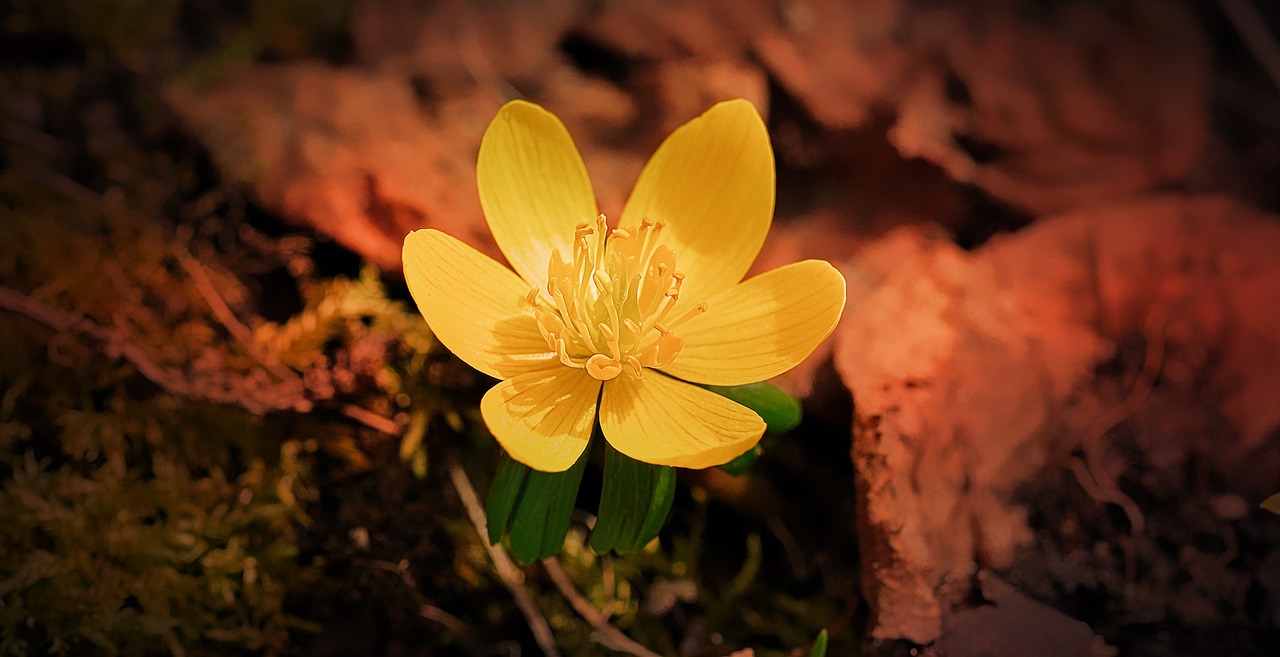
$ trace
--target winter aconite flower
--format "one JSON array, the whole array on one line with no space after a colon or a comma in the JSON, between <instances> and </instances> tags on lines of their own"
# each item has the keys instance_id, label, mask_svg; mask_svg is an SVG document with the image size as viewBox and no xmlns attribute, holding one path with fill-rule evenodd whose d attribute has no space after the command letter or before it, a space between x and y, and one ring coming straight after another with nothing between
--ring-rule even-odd
<instances>
[{"instance_id":1,"label":"winter aconite flower","mask_svg":"<svg viewBox=\"0 0 1280 657\"><path fill-rule=\"evenodd\" d=\"M500 110L482 139L477 169L480 200L492 234L514 271L433 228L415 231L404 240L403 263L410 291L438 340L471 366L502 381L485 394L480 407L487 426L511 457L537 470L559 472L572 466L587 446L597 419L606 440L623 455L652 464L699 468L723 464L755 445L765 429L763 420L751 410L694 384L737 385L766 380L796 365L833 331L845 303L844 279L825 261L801 261L743 281L771 224L775 193L773 156L765 126L750 102L723 101L669 135L645 167L613 230L600 214L584 164L564 125L552 114L530 102L512 101Z\"/></svg>"}]
</instances>

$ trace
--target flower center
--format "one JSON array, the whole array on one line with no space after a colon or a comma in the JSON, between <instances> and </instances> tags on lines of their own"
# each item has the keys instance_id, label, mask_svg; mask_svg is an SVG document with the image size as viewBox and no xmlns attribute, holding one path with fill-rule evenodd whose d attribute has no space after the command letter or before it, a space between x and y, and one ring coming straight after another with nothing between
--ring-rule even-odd
<instances>
[{"instance_id":1,"label":"flower center","mask_svg":"<svg viewBox=\"0 0 1280 657\"><path fill-rule=\"evenodd\" d=\"M673 250L658 241L664 224L645 217L636 233L621 229L609 230L603 213L592 223L584 222L575 227L572 260L566 263L557 249L553 252L548 263L548 280L545 290L532 289L527 298L533 308L541 334L565 366L584 369L594 378L609 381L625 371L639 379L645 367L661 368L672 364L685 343L672 331L688 319L706 311L707 303L701 303L676 318L669 317L679 298L685 275L676 269L676 257Z\"/></svg>"}]
</instances>

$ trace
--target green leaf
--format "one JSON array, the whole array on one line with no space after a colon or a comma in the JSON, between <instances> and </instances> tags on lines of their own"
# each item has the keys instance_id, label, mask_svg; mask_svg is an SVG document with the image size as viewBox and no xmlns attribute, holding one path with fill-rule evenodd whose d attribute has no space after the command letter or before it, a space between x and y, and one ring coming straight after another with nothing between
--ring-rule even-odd
<instances>
[{"instance_id":1,"label":"green leaf","mask_svg":"<svg viewBox=\"0 0 1280 657\"><path fill-rule=\"evenodd\" d=\"M709 390L741 404L756 412L766 423L768 431L772 433L784 433L792 430L798 426L802 419L802 407L798 400L776 386L766 382L737 386L704 386Z\"/></svg>"},{"instance_id":2,"label":"green leaf","mask_svg":"<svg viewBox=\"0 0 1280 657\"><path fill-rule=\"evenodd\" d=\"M757 444L742 454L719 467L723 471L733 476L739 476L748 470L759 458L764 450Z\"/></svg>"},{"instance_id":3,"label":"green leaf","mask_svg":"<svg viewBox=\"0 0 1280 657\"><path fill-rule=\"evenodd\" d=\"M564 472L550 473L530 469L521 488L512 513L509 528L509 547L516 560L523 564L555 555L563 545L586 463L589 450L584 450L576 463Z\"/></svg>"},{"instance_id":4,"label":"green leaf","mask_svg":"<svg viewBox=\"0 0 1280 657\"><path fill-rule=\"evenodd\" d=\"M1273 513L1280 515L1280 493L1276 493L1264 500L1260 505L1260 507Z\"/></svg>"},{"instance_id":5,"label":"green leaf","mask_svg":"<svg viewBox=\"0 0 1280 657\"><path fill-rule=\"evenodd\" d=\"M827 652L828 636L827 630L823 629L817 637L809 654L809 657L825 657Z\"/></svg>"},{"instance_id":6,"label":"green leaf","mask_svg":"<svg viewBox=\"0 0 1280 657\"><path fill-rule=\"evenodd\" d=\"M628 551L635 551L641 549L657 536L668 517L674 500L676 484L676 471L674 467L664 466L653 466L655 470L653 481L653 491L648 510L640 529L634 540L630 545Z\"/></svg>"},{"instance_id":7,"label":"green leaf","mask_svg":"<svg viewBox=\"0 0 1280 657\"><path fill-rule=\"evenodd\" d=\"M486 511L488 530L488 538L491 545L498 543L506 532L511 514L515 506L521 489L531 469L504 454L493 479L486 502Z\"/></svg>"},{"instance_id":8,"label":"green leaf","mask_svg":"<svg viewBox=\"0 0 1280 657\"><path fill-rule=\"evenodd\" d=\"M668 466L659 466L634 460L619 452L606 442L604 480L596 525L591 536L590 545L598 554L613 550L621 553L640 550L659 532L670 510L675 490L675 469Z\"/></svg>"}]
</instances>

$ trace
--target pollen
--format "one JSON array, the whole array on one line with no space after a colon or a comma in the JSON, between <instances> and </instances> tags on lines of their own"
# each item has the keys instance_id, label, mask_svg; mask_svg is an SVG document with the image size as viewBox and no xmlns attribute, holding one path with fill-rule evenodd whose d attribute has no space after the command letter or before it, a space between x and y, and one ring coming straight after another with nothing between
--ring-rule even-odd
<instances>
[{"instance_id":1,"label":"pollen","mask_svg":"<svg viewBox=\"0 0 1280 657\"><path fill-rule=\"evenodd\" d=\"M639 379L647 368L662 368L674 363L685 343L677 334L680 324L708 310L704 301L672 317L678 307L685 274L677 269L675 252L660 241L663 223L646 217L635 230L609 229L603 213L592 222L579 223L575 228L572 252L567 262L559 250L553 251L548 264L548 279L545 289L533 288L525 298L534 311L540 334L563 365L583 370L598 380L610 380L624 373Z\"/></svg>"}]
</instances>

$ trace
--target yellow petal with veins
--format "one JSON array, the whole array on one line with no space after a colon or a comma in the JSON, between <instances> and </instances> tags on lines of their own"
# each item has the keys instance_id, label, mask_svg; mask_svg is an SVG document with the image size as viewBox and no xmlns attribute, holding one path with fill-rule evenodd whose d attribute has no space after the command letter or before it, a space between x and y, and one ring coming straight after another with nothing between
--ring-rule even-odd
<instances>
[{"instance_id":1,"label":"yellow petal with veins","mask_svg":"<svg viewBox=\"0 0 1280 657\"><path fill-rule=\"evenodd\" d=\"M535 104L517 100L503 106L488 128L482 140L477 163L477 178L481 204L495 241L512 266L524 279L542 289L546 285L548 260L553 250L558 249L562 255L572 253L575 224L594 220L598 214L596 201L584 164L570 135L557 117Z\"/></svg>"},{"instance_id":2,"label":"yellow petal with veins","mask_svg":"<svg viewBox=\"0 0 1280 657\"><path fill-rule=\"evenodd\" d=\"M525 298L532 286L504 266L451 236L433 229L413 231L406 237L402 253L405 276L410 292L431 329L441 343L469 365L495 378L507 378L520 373L558 366L555 353L549 350Z\"/></svg>"},{"instance_id":3,"label":"yellow petal with veins","mask_svg":"<svg viewBox=\"0 0 1280 657\"><path fill-rule=\"evenodd\" d=\"M549 472L561 472L573 465L587 446L594 426L597 400L601 383L580 370L565 368L523 374L499 383L485 394L481 402L481 412L487 426L503 448L512 458L534 469Z\"/></svg>"},{"instance_id":4,"label":"yellow petal with veins","mask_svg":"<svg viewBox=\"0 0 1280 657\"><path fill-rule=\"evenodd\" d=\"M674 250L678 269L686 275L678 308L688 307L740 281L758 254L771 223L775 196L775 174L773 154L765 125L752 104L740 99L721 102L672 133L649 160L624 208L619 225L635 233L645 216L664 224L660 239Z\"/></svg>"},{"instance_id":5,"label":"yellow petal with veins","mask_svg":"<svg viewBox=\"0 0 1280 657\"><path fill-rule=\"evenodd\" d=\"M675 361L661 370L673 376L698 383L714 385L741 385L765 380L783 373L798 364L831 334L839 320L845 303L845 279L836 269L824 261L808 260L778 268L747 280L707 300L709 310L686 321L677 331L686 342Z\"/></svg>"},{"instance_id":6,"label":"yellow petal with veins","mask_svg":"<svg viewBox=\"0 0 1280 657\"><path fill-rule=\"evenodd\" d=\"M600 405L600 424L605 437L614 448L633 459L648 463L698 469L716 466L728 462L755 445L764 432L765 424L755 412L724 397L693 385L650 371L640 380L629 376L621 376L605 383Z\"/></svg>"}]
</instances>

